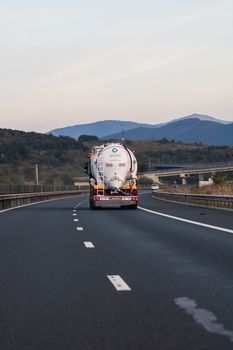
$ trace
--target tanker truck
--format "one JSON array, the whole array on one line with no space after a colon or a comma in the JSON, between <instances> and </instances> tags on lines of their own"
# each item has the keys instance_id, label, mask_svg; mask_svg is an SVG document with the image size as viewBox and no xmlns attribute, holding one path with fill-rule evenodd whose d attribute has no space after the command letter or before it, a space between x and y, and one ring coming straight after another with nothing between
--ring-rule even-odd
<instances>
[{"instance_id":1,"label":"tanker truck","mask_svg":"<svg viewBox=\"0 0 233 350\"><path fill-rule=\"evenodd\" d=\"M137 185L136 181L137 179L137 161L132 151L129 150L125 145L118 143L108 143L100 146L94 146L89 154L89 161L86 170L89 174L90 192L90 209L96 209L97 207L116 206L124 206L130 209L137 209L138 200Z\"/></svg>"}]
</instances>

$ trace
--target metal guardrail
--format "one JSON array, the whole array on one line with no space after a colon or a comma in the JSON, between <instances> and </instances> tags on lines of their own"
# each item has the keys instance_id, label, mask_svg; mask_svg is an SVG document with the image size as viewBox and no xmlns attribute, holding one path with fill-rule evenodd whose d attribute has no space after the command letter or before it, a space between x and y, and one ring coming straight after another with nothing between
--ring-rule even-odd
<instances>
[{"instance_id":1,"label":"metal guardrail","mask_svg":"<svg viewBox=\"0 0 233 350\"><path fill-rule=\"evenodd\" d=\"M87 186L83 185L76 186L72 185L57 186L49 185L34 185L14 184L0 184L0 195L3 194L10 194L29 193L46 192L67 191L78 190L83 189L87 189Z\"/></svg>"},{"instance_id":2,"label":"metal guardrail","mask_svg":"<svg viewBox=\"0 0 233 350\"><path fill-rule=\"evenodd\" d=\"M185 194L169 192L165 192L153 191L153 195L158 198L160 198L170 200L177 202L191 203L192 204L210 206L226 208L233 208L233 195L216 195L194 194Z\"/></svg>"},{"instance_id":3,"label":"metal guardrail","mask_svg":"<svg viewBox=\"0 0 233 350\"><path fill-rule=\"evenodd\" d=\"M64 191L44 192L26 193L10 194L0 195L0 211L6 209L23 205L42 201L54 198L58 198L66 196L70 196L79 194L85 192L85 190L72 190L70 191Z\"/></svg>"}]
</instances>

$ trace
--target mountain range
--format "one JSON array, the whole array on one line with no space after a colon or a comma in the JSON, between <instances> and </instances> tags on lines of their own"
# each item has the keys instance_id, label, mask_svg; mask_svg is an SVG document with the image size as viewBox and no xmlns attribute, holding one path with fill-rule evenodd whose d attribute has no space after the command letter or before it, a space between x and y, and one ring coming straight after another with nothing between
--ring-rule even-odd
<instances>
[{"instance_id":1,"label":"mountain range","mask_svg":"<svg viewBox=\"0 0 233 350\"><path fill-rule=\"evenodd\" d=\"M172 140L185 142L192 143L200 143L211 145L216 145L220 146L227 145L233 145L233 123L225 125L223 124L210 121L202 121L196 118L187 119L171 123L156 129L142 127L130 130L125 133L125 138L131 140L160 140L165 138L170 141ZM109 139L120 139L120 134L109 135Z\"/></svg>"},{"instance_id":2,"label":"mountain range","mask_svg":"<svg viewBox=\"0 0 233 350\"><path fill-rule=\"evenodd\" d=\"M89 135L94 135L100 137L98 138L103 138L111 134L116 133L122 132L122 128L125 132L126 131L141 127L156 128L160 125L154 125L150 124L133 122L129 121L107 120L95 122L94 123L82 124L55 129L49 132L55 136L69 136L74 138L78 138L79 136L84 134Z\"/></svg>"},{"instance_id":3,"label":"mountain range","mask_svg":"<svg viewBox=\"0 0 233 350\"><path fill-rule=\"evenodd\" d=\"M122 135L125 139L132 140L159 140L165 138L168 140L182 141L192 143L196 142L211 145L233 145L233 122L226 121L205 115L195 114L172 120L169 122L161 124L146 124L126 121L106 120L93 123L77 125L50 131L50 133L57 136L62 135L77 138L82 134L93 135L103 139L122 139Z\"/></svg>"}]
</instances>

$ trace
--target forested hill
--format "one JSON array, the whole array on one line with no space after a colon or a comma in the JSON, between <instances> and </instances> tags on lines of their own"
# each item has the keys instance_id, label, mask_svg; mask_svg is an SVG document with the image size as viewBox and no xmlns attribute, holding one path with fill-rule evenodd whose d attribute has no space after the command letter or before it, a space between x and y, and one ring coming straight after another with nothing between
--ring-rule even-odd
<instances>
[{"instance_id":1,"label":"forested hill","mask_svg":"<svg viewBox=\"0 0 233 350\"><path fill-rule=\"evenodd\" d=\"M57 153L53 155L57 158L65 151L79 148L83 148L83 144L79 142L72 138L62 136L56 137L52 135L49 135L32 132L25 132L16 130L6 129L0 129L0 143L1 163L5 163L12 162L23 159L28 160L32 159L35 161L41 161L44 163L48 163L48 159L47 155L52 156L53 152L57 151L61 151L61 153L55 152Z\"/></svg>"},{"instance_id":2,"label":"forested hill","mask_svg":"<svg viewBox=\"0 0 233 350\"><path fill-rule=\"evenodd\" d=\"M0 183L10 180L10 182L27 181L34 181L34 165L39 163L39 169L44 182L50 182L62 176L65 178L65 182L73 183L73 178L82 172L84 160L86 158L89 148L81 142L69 137L61 136L57 137L52 135L43 134L32 132L28 132L6 129L0 129Z\"/></svg>"},{"instance_id":3,"label":"forested hill","mask_svg":"<svg viewBox=\"0 0 233 350\"><path fill-rule=\"evenodd\" d=\"M15 130L7 129L0 129L0 141L1 151L9 153L16 151L20 158L21 154L23 159L26 155L26 158L30 157L30 150L34 149L35 150L44 150L61 149L59 150L75 149L81 145L74 139L70 137L65 136L61 136L57 137L50 134L49 135L45 134L41 134L34 132L27 132Z\"/></svg>"},{"instance_id":4,"label":"forested hill","mask_svg":"<svg viewBox=\"0 0 233 350\"><path fill-rule=\"evenodd\" d=\"M40 183L64 185L62 184L73 184L75 178L79 176L84 176L83 169L89 152L92 146L96 144L101 144L105 141L89 136L80 137L79 141L69 137L63 136L58 137L51 135L5 129L0 129L0 183L14 183L33 182L35 179L35 164L39 165ZM216 162L233 161L233 147L221 146L208 146L196 143L192 144L170 141L165 139L158 141L126 141L126 146L135 152L139 165L139 171L147 171L149 164L178 163L197 163Z\"/></svg>"}]
</instances>

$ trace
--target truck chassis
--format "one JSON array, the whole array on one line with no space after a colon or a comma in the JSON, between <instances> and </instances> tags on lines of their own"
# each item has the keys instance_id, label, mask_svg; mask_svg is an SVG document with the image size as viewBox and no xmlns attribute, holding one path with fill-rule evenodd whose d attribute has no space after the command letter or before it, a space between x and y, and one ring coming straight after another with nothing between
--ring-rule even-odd
<instances>
[{"instance_id":1,"label":"truck chassis","mask_svg":"<svg viewBox=\"0 0 233 350\"><path fill-rule=\"evenodd\" d=\"M93 209L104 207L125 207L129 209L137 209L138 202L138 198L137 191L133 189L133 192L129 192L125 194L119 193L110 193L110 191L104 190L104 194L99 195L98 193L97 195L97 190L93 188L90 188L90 208Z\"/></svg>"}]
</instances>

